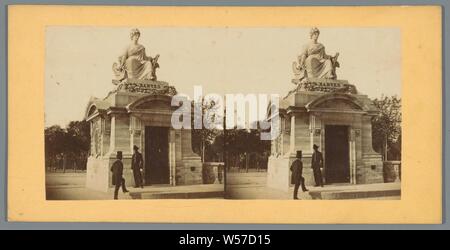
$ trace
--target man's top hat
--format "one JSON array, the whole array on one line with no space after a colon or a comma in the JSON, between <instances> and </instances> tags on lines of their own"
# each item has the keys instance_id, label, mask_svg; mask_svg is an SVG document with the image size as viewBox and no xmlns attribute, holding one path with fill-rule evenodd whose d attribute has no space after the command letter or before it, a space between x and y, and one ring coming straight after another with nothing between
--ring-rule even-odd
<instances>
[{"instance_id":1,"label":"man's top hat","mask_svg":"<svg viewBox=\"0 0 450 250\"><path fill-rule=\"evenodd\" d=\"M296 158L302 158L302 151L300 150L296 152Z\"/></svg>"},{"instance_id":2,"label":"man's top hat","mask_svg":"<svg viewBox=\"0 0 450 250\"><path fill-rule=\"evenodd\" d=\"M314 149L318 149L320 147L318 145L314 144L313 147Z\"/></svg>"},{"instance_id":3,"label":"man's top hat","mask_svg":"<svg viewBox=\"0 0 450 250\"><path fill-rule=\"evenodd\" d=\"M133 147L134 150L139 150L139 147L135 145Z\"/></svg>"},{"instance_id":4,"label":"man's top hat","mask_svg":"<svg viewBox=\"0 0 450 250\"><path fill-rule=\"evenodd\" d=\"M122 159L122 151L117 151L117 157L116 155L117 159Z\"/></svg>"}]
</instances>

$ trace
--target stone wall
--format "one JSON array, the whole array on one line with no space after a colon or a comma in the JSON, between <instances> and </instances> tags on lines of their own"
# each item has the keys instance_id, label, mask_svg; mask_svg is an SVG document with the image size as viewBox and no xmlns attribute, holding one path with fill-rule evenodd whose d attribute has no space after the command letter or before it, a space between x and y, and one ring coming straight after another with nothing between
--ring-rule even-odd
<instances>
[{"instance_id":1,"label":"stone wall","mask_svg":"<svg viewBox=\"0 0 450 250\"><path fill-rule=\"evenodd\" d=\"M362 162L363 160L363 165L358 167L357 172L357 184L383 183L383 166L382 159L381 155L377 154L366 154L368 155L363 155Z\"/></svg>"},{"instance_id":2,"label":"stone wall","mask_svg":"<svg viewBox=\"0 0 450 250\"><path fill-rule=\"evenodd\" d=\"M218 184L223 183L223 180L224 162L204 162L202 167L203 177L203 184Z\"/></svg>"},{"instance_id":3,"label":"stone wall","mask_svg":"<svg viewBox=\"0 0 450 250\"><path fill-rule=\"evenodd\" d=\"M287 157L282 156L278 157L271 156L268 161L267 182L268 187L288 192L290 185L290 166L291 160Z\"/></svg>"},{"instance_id":4,"label":"stone wall","mask_svg":"<svg viewBox=\"0 0 450 250\"><path fill-rule=\"evenodd\" d=\"M99 191L103 192L107 192L111 184L111 177L110 166L112 165L113 161L108 158L101 157L97 158L91 156L88 159L87 164L86 183L86 187L90 189Z\"/></svg>"},{"instance_id":5,"label":"stone wall","mask_svg":"<svg viewBox=\"0 0 450 250\"><path fill-rule=\"evenodd\" d=\"M311 168L311 164L312 154L306 154L305 156L304 154L302 159L303 165L303 176L305 179L305 184L308 186L313 186L315 185L315 181L312 166Z\"/></svg>"},{"instance_id":6,"label":"stone wall","mask_svg":"<svg viewBox=\"0 0 450 250\"><path fill-rule=\"evenodd\" d=\"M181 134L179 142L180 146L179 148L181 153L181 161L179 164L177 161L176 176L176 181L177 185L188 185L201 184L203 183L202 174L202 164L200 156L196 154L192 151L192 139L191 130L180 130Z\"/></svg>"},{"instance_id":7,"label":"stone wall","mask_svg":"<svg viewBox=\"0 0 450 250\"><path fill-rule=\"evenodd\" d=\"M384 161L383 164L383 168L384 182L388 183L389 182L400 182L401 180L401 162L399 161Z\"/></svg>"},{"instance_id":8,"label":"stone wall","mask_svg":"<svg viewBox=\"0 0 450 250\"><path fill-rule=\"evenodd\" d=\"M295 145L293 153L294 153L294 155L297 150L301 150L303 154L311 154L313 149L311 147L311 143L309 119L309 114L305 113L298 113L296 114L295 115Z\"/></svg>"},{"instance_id":9,"label":"stone wall","mask_svg":"<svg viewBox=\"0 0 450 250\"><path fill-rule=\"evenodd\" d=\"M201 157L197 157L193 156L195 157L183 157L183 159L181 163L177 168L176 175L176 181L177 185L192 185L203 184L202 173L202 164L200 158Z\"/></svg>"}]
</instances>

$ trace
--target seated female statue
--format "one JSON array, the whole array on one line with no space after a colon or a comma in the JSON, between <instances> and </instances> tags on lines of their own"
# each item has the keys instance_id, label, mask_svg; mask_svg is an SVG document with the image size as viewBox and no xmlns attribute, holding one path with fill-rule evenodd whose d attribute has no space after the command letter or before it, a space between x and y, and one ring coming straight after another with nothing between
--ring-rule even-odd
<instances>
[{"instance_id":1,"label":"seated female statue","mask_svg":"<svg viewBox=\"0 0 450 250\"><path fill-rule=\"evenodd\" d=\"M117 80L122 80L127 78L138 79L152 80L156 80L156 76L155 71L159 66L157 62L159 55L154 58L147 56L145 52L145 47L137 42L140 37L140 33L138 29L133 29L130 34L131 43L125 50L119 58L119 63L113 63L113 71L115 76Z\"/></svg>"},{"instance_id":2,"label":"seated female statue","mask_svg":"<svg viewBox=\"0 0 450 250\"><path fill-rule=\"evenodd\" d=\"M319 78L336 79L336 75L335 68L340 66L337 61L338 53L333 57L325 53L325 46L317 41L320 33L320 31L316 28L311 28L310 34L311 42L304 46L302 52L298 58L298 62L294 62L294 72L298 77L300 79L307 77L308 78Z\"/></svg>"}]
</instances>

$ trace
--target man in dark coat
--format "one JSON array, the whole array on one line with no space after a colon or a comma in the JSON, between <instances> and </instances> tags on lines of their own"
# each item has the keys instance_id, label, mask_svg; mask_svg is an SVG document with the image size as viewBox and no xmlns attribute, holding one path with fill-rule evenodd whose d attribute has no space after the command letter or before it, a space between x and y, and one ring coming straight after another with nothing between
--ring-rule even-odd
<instances>
[{"instance_id":1,"label":"man in dark coat","mask_svg":"<svg viewBox=\"0 0 450 250\"><path fill-rule=\"evenodd\" d=\"M111 170L113 174L112 177L112 184L115 185L114 198L116 201L118 198L118 192L121 186L123 192L126 193L128 192L125 185L125 180L123 177L123 168L122 157L122 153L121 151L117 151L117 159L112 165Z\"/></svg>"},{"instance_id":2,"label":"man in dark coat","mask_svg":"<svg viewBox=\"0 0 450 250\"><path fill-rule=\"evenodd\" d=\"M313 169L315 182L317 184L314 186L319 187L319 186L323 187L322 171L321 170L323 167L323 158L322 153L317 149L319 148L315 143L313 146L314 152L312 156L312 160L311 165Z\"/></svg>"},{"instance_id":3,"label":"man in dark coat","mask_svg":"<svg viewBox=\"0 0 450 250\"><path fill-rule=\"evenodd\" d=\"M294 184L294 192L293 196L294 200L298 200L298 190L301 184L302 187L302 191L304 192L308 191L310 190L306 189L305 182L305 181L302 175L303 168L303 164L301 160L302 156L302 151L297 151L296 158L292 163L290 169L292 173L291 178L291 184Z\"/></svg>"},{"instance_id":4,"label":"man in dark coat","mask_svg":"<svg viewBox=\"0 0 450 250\"><path fill-rule=\"evenodd\" d=\"M142 187L140 188L144 188L142 179L143 165L143 159L142 155L138 150L140 149L135 144L133 148L134 152L132 158L131 169L132 167L135 183L135 188Z\"/></svg>"}]
</instances>

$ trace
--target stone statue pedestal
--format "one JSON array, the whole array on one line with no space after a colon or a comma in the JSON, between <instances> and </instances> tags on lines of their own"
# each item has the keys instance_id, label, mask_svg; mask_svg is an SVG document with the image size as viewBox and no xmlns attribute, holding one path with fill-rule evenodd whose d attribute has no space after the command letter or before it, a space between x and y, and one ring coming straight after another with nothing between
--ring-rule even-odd
<instances>
[{"instance_id":1,"label":"stone statue pedestal","mask_svg":"<svg viewBox=\"0 0 450 250\"><path fill-rule=\"evenodd\" d=\"M351 84L346 80L339 80L319 78L304 78L302 79L293 79L292 82L297 85L297 91L323 92L337 92L353 94L358 94L355 86Z\"/></svg>"}]
</instances>

